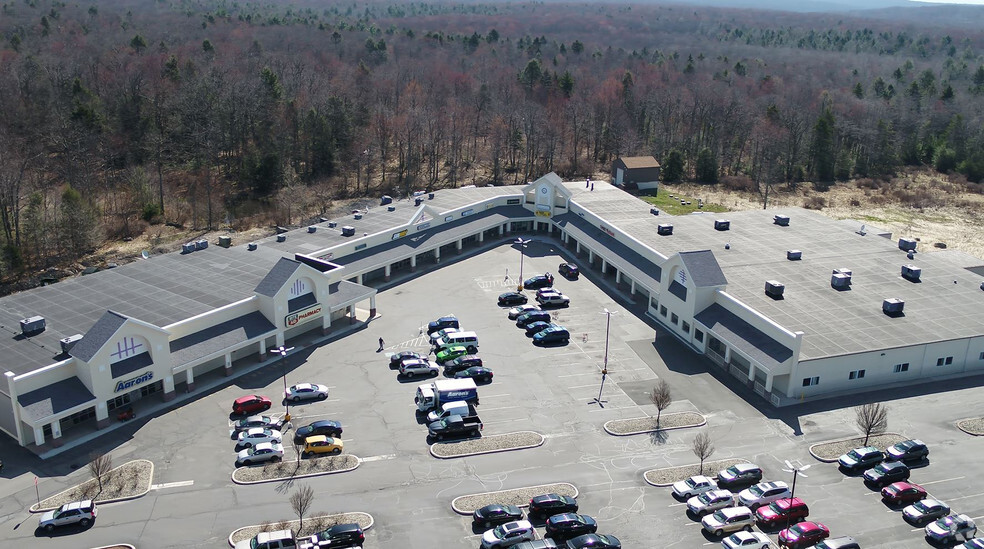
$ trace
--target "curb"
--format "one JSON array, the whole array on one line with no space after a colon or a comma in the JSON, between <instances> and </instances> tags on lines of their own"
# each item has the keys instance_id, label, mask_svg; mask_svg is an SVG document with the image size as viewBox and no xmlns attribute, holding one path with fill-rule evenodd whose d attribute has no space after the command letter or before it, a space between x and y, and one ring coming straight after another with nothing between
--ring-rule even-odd
<instances>
[{"instance_id":1,"label":"curb","mask_svg":"<svg viewBox=\"0 0 984 549\"><path fill-rule=\"evenodd\" d=\"M969 435L974 436L984 436L984 432L977 432L969 430L961 426L962 422L973 420L979 420L979 417L973 417L969 418L965 418L958 420L954 423L957 429Z\"/></svg>"},{"instance_id":2,"label":"curb","mask_svg":"<svg viewBox=\"0 0 984 549\"><path fill-rule=\"evenodd\" d=\"M526 449L538 447L543 445L545 441L545 437L541 434L534 431L517 431L519 432L508 433L483 437L486 439L502 436L506 436L519 433L532 433L538 436L540 439L538 443L512 447L480 451L462 454L457 454L449 456L442 456L435 453L435 447L439 444L449 444L438 442L429 446L429 451L432 456L438 459L450 459L489 454Z\"/></svg>"},{"instance_id":3,"label":"curb","mask_svg":"<svg viewBox=\"0 0 984 549\"><path fill-rule=\"evenodd\" d=\"M150 464L151 470L146 489L144 491L134 495L102 500L95 499L94 502L98 504L105 504L117 502L133 500L144 496L149 492L153 483L154 467L154 463L149 460L143 459L129 461L109 471L111 472L133 463L140 462L146 462ZM28 508L30 513L41 513L56 509L58 507L37 508L37 503ZM45 498L50 499L75 489L82 484L77 484L72 487Z\"/></svg>"},{"instance_id":4,"label":"curb","mask_svg":"<svg viewBox=\"0 0 984 549\"><path fill-rule=\"evenodd\" d=\"M375 522L374 517L369 513L353 511L348 513L338 513L330 515L323 515L312 517L306 517L309 520L326 517L330 517L339 516L345 514L362 514L369 517L370 524L362 530L367 531L373 527ZM235 547L235 543L232 541L235 534L242 530L252 528L258 528L263 525L250 525L238 528L229 534L227 540L230 546L231 547ZM289 521L285 521L289 524L300 521L294 520ZM96 548L99 549L106 549L104 548Z\"/></svg>"},{"instance_id":5,"label":"curb","mask_svg":"<svg viewBox=\"0 0 984 549\"><path fill-rule=\"evenodd\" d=\"M663 427L656 429L652 429L622 433L617 433L610 430L609 425L616 422L623 421L629 421L637 419L646 419L641 417L637 418L631 418L610 420L603 425L604 430L609 434L613 436L631 436L641 434L690 428L703 426L707 424L706 416L697 412L677 412L680 413L694 413L701 416L702 420L698 423L669 427Z\"/></svg>"},{"instance_id":6,"label":"curb","mask_svg":"<svg viewBox=\"0 0 984 549\"><path fill-rule=\"evenodd\" d=\"M492 494L496 494L537 488L561 485L569 486L575 494L571 497L577 498L580 492L576 486L570 483L564 482L553 483L495 491L474 493L456 497L451 503L451 507L454 512L461 515L468 516L472 515L472 512L459 509L456 505L457 501L463 498ZM516 506L523 508L528 507L528 503Z\"/></svg>"},{"instance_id":7,"label":"curb","mask_svg":"<svg viewBox=\"0 0 984 549\"><path fill-rule=\"evenodd\" d=\"M652 471L658 471L666 469L673 469L677 467L666 467L662 468L648 470L643 472L643 480L648 484L652 486L664 488L673 486L673 482L666 484L650 482L646 476L646 474ZM716 460L710 463L735 460L740 463L752 463L743 458L728 458L730 459ZM704 475L717 479L716 475ZM709 465L706 462L705 465ZM680 467L686 467L685 465Z\"/></svg>"},{"instance_id":8,"label":"curb","mask_svg":"<svg viewBox=\"0 0 984 549\"><path fill-rule=\"evenodd\" d=\"M829 444L834 444L851 440L860 439L862 443L865 436L853 436L840 439L824 441L813 444L809 448L809 452L812 457L817 460L824 463L834 463L838 461L838 458L823 458L816 454L814 450L815 447L821 446ZM878 433L877 436L891 435L892 436L905 437L899 433L889 432L884 433Z\"/></svg>"},{"instance_id":9,"label":"curb","mask_svg":"<svg viewBox=\"0 0 984 549\"><path fill-rule=\"evenodd\" d=\"M332 471L328 471L288 476L278 477L267 479L263 479L252 481L241 481L236 479L236 472L245 469L251 469L247 466L236 468L231 475L231 479L235 484L242 485L253 485L292 479L300 479L349 472L358 468L362 463L362 459L352 454L340 454L343 455L350 455L356 458L356 464L349 468Z\"/></svg>"}]
</instances>

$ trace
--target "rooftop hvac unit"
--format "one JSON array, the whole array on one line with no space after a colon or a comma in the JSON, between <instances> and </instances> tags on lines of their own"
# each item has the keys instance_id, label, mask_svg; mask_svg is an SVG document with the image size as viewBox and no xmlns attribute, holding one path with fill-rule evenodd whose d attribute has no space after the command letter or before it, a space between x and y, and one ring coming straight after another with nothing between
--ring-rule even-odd
<instances>
[{"instance_id":1,"label":"rooftop hvac unit","mask_svg":"<svg viewBox=\"0 0 984 549\"><path fill-rule=\"evenodd\" d=\"M391 205L387 207L387 211L392 212L396 210L396 206L392 205Z\"/></svg>"},{"instance_id":2,"label":"rooftop hvac unit","mask_svg":"<svg viewBox=\"0 0 984 549\"><path fill-rule=\"evenodd\" d=\"M898 242L898 246L900 250L907 251L914 251L917 245L917 241L913 239L904 238L900 238Z\"/></svg>"},{"instance_id":3,"label":"rooftop hvac unit","mask_svg":"<svg viewBox=\"0 0 984 549\"><path fill-rule=\"evenodd\" d=\"M218 239L218 245L225 248L229 248L231 245L232 241L230 236L219 236Z\"/></svg>"},{"instance_id":4,"label":"rooftop hvac unit","mask_svg":"<svg viewBox=\"0 0 984 549\"><path fill-rule=\"evenodd\" d=\"M337 222L330 221L329 223L328 221L328 226L329 228L333 228L337 227Z\"/></svg>"},{"instance_id":5,"label":"rooftop hvac unit","mask_svg":"<svg viewBox=\"0 0 984 549\"><path fill-rule=\"evenodd\" d=\"M786 252L787 260L800 260L802 256L802 250L787 250Z\"/></svg>"},{"instance_id":6,"label":"rooftop hvac unit","mask_svg":"<svg viewBox=\"0 0 984 549\"><path fill-rule=\"evenodd\" d=\"M277 242L285 242L287 238L287 235L285 234L278 234L276 237Z\"/></svg>"},{"instance_id":7,"label":"rooftop hvac unit","mask_svg":"<svg viewBox=\"0 0 984 549\"><path fill-rule=\"evenodd\" d=\"M195 242L196 248L196 249L200 250L208 248L208 243L207 239L201 239Z\"/></svg>"},{"instance_id":8,"label":"rooftop hvac unit","mask_svg":"<svg viewBox=\"0 0 984 549\"><path fill-rule=\"evenodd\" d=\"M257 243L253 242L247 244L247 248L249 251L253 251L257 249L258 246Z\"/></svg>"},{"instance_id":9,"label":"rooftop hvac unit","mask_svg":"<svg viewBox=\"0 0 984 549\"><path fill-rule=\"evenodd\" d=\"M317 231L317 227L313 225L312 226L308 226L307 231L309 233L314 233Z\"/></svg>"},{"instance_id":10,"label":"rooftop hvac unit","mask_svg":"<svg viewBox=\"0 0 984 549\"><path fill-rule=\"evenodd\" d=\"M659 209L655 208L651 208L649 212L653 215L659 215L660 212Z\"/></svg>"},{"instance_id":11,"label":"rooftop hvac unit","mask_svg":"<svg viewBox=\"0 0 984 549\"><path fill-rule=\"evenodd\" d=\"M853 274L852 270L848 268L837 268L832 271L832 274L844 274L848 276L852 276Z\"/></svg>"},{"instance_id":12,"label":"rooftop hvac unit","mask_svg":"<svg viewBox=\"0 0 984 549\"><path fill-rule=\"evenodd\" d=\"M287 233L288 231L288 229L284 227L281 226L277 226L276 229L276 233L278 234Z\"/></svg>"},{"instance_id":13,"label":"rooftop hvac unit","mask_svg":"<svg viewBox=\"0 0 984 549\"><path fill-rule=\"evenodd\" d=\"M882 309L884 314L891 316L899 316L903 314L904 305L904 301L898 298L888 298L883 301Z\"/></svg>"},{"instance_id":14,"label":"rooftop hvac unit","mask_svg":"<svg viewBox=\"0 0 984 549\"><path fill-rule=\"evenodd\" d=\"M431 192L432 193L428 193L428 199L434 199L435 195L435 193Z\"/></svg>"},{"instance_id":15,"label":"rooftop hvac unit","mask_svg":"<svg viewBox=\"0 0 984 549\"><path fill-rule=\"evenodd\" d=\"M657 228L657 235L672 235L673 231L673 224L659 224Z\"/></svg>"},{"instance_id":16,"label":"rooftop hvac unit","mask_svg":"<svg viewBox=\"0 0 984 549\"><path fill-rule=\"evenodd\" d=\"M788 226L790 220L789 216L783 215L774 215L774 224L781 226Z\"/></svg>"},{"instance_id":17,"label":"rooftop hvac unit","mask_svg":"<svg viewBox=\"0 0 984 549\"><path fill-rule=\"evenodd\" d=\"M61 338L60 343L61 349L63 354L68 354L73 346L84 337L82 334L76 334L62 339Z\"/></svg>"},{"instance_id":18,"label":"rooftop hvac unit","mask_svg":"<svg viewBox=\"0 0 984 549\"><path fill-rule=\"evenodd\" d=\"M342 236L354 236L355 234L355 228L350 226L344 226L341 228L341 232Z\"/></svg>"},{"instance_id":19,"label":"rooftop hvac unit","mask_svg":"<svg viewBox=\"0 0 984 549\"><path fill-rule=\"evenodd\" d=\"M418 198L413 199L415 200L415 206L419 206L421 204L422 200L422 199L418 197Z\"/></svg>"},{"instance_id":20,"label":"rooftop hvac unit","mask_svg":"<svg viewBox=\"0 0 984 549\"><path fill-rule=\"evenodd\" d=\"M383 195L381 198L381 204L379 205L386 205L391 203L392 201L392 197L388 195Z\"/></svg>"},{"instance_id":21,"label":"rooftop hvac unit","mask_svg":"<svg viewBox=\"0 0 984 549\"><path fill-rule=\"evenodd\" d=\"M839 273L834 273L831 278L831 286L837 289L848 289L851 284L851 276L847 274Z\"/></svg>"},{"instance_id":22,"label":"rooftop hvac unit","mask_svg":"<svg viewBox=\"0 0 984 549\"><path fill-rule=\"evenodd\" d=\"M190 253L196 250L196 246L194 242L188 242L190 243L186 243L182 244L182 253Z\"/></svg>"},{"instance_id":23,"label":"rooftop hvac unit","mask_svg":"<svg viewBox=\"0 0 984 549\"><path fill-rule=\"evenodd\" d=\"M770 297L774 299L782 299L784 291L784 284L778 281L770 280L765 282L765 294Z\"/></svg>"},{"instance_id":24,"label":"rooftop hvac unit","mask_svg":"<svg viewBox=\"0 0 984 549\"><path fill-rule=\"evenodd\" d=\"M725 231L730 229L730 220L719 219L714 221L714 229L720 231Z\"/></svg>"},{"instance_id":25,"label":"rooftop hvac unit","mask_svg":"<svg viewBox=\"0 0 984 549\"><path fill-rule=\"evenodd\" d=\"M45 330L46 324L45 318L41 316L34 316L20 320L20 324L23 335L30 335L42 332Z\"/></svg>"},{"instance_id":26,"label":"rooftop hvac unit","mask_svg":"<svg viewBox=\"0 0 984 549\"><path fill-rule=\"evenodd\" d=\"M919 282L921 274L921 268L911 264L906 264L901 267L901 276L904 278L913 282Z\"/></svg>"},{"instance_id":27,"label":"rooftop hvac unit","mask_svg":"<svg viewBox=\"0 0 984 549\"><path fill-rule=\"evenodd\" d=\"M357 220L361 220L363 216L363 214L361 213L355 213L354 215L354 219Z\"/></svg>"}]
</instances>

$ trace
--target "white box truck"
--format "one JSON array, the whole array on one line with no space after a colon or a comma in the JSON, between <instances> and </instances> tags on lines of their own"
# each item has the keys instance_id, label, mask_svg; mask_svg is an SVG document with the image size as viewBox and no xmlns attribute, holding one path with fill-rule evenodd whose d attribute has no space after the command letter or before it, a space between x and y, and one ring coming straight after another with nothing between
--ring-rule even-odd
<instances>
[{"instance_id":1,"label":"white box truck","mask_svg":"<svg viewBox=\"0 0 984 549\"><path fill-rule=\"evenodd\" d=\"M433 410L448 402L457 401L465 401L471 404L478 404L479 399L476 384L472 378L440 380L431 383L420 385L416 391L415 402L419 411L426 412Z\"/></svg>"}]
</instances>

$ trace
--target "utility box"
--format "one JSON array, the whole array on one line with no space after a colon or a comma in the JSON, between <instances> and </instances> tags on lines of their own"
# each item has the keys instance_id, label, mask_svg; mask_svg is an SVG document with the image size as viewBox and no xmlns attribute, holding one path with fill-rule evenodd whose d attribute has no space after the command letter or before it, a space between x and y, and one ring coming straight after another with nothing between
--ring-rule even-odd
<instances>
[{"instance_id":1,"label":"utility box","mask_svg":"<svg viewBox=\"0 0 984 549\"><path fill-rule=\"evenodd\" d=\"M415 206L420 206L422 199L419 198L415 198Z\"/></svg>"},{"instance_id":2,"label":"utility box","mask_svg":"<svg viewBox=\"0 0 984 549\"><path fill-rule=\"evenodd\" d=\"M381 197L381 201L380 205L387 205L391 203L392 201L392 197L388 195L384 195Z\"/></svg>"},{"instance_id":3,"label":"utility box","mask_svg":"<svg viewBox=\"0 0 984 549\"><path fill-rule=\"evenodd\" d=\"M357 220L361 220L363 216L363 214L361 213L355 213L354 215L354 219Z\"/></svg>"},{"instance_id":4,"label":"utility box","mask_svg":"<svg viewBox=\"0 0 984 549\"><path fill-rule=\"evenodd\" d=\"M196 249L200 250L208 248L208 243L207 239L200 239L195 242Z\"/></svg>"},{"instance_id":5,"label":"utility box","mask_svg":"<svg viewBox=\"0 0 984 549\"><path fill-rule=\"evenodd\" d=\"M901 276L904 278L913 282L917 282L920 281L921 272L921 268L911 264L906 264L901 267Z\"/></svg>"},{"instance_id":6,"label":"utility box","mask_svg":"<svg viewBox=\"0 0 984 549\"><path fill-rule=\"evenodd\" d=\"M64 338L60 340L60 346L63 354L68 354L73 346L84 337L82 334L76 334L71 336Z\"/></svg>"},{"instance_id":7,"label":"utility box","mask_svg":"<svg viewBox=\"0 0 984 549\"><path fill-rule=\"evenodd\" d=\"M307 232L310 233L315 233L317 230L317 226L312 225L307 227Z\"/></svg>"},{"instance_id":8,"label":"utility box","mask_svg":"<svg viewBox=\"0 0 984 549\"><path fill-rule=\"evenodd\" d=\"M232 240L230 236L218 236L218 245L221 247L227 248L231 247Z\"/></svg>"},{"instance_id":9,"label":"utility box","mask_svg":"<svg viewBox=\"0 0 984 549\"><path fill-rule=\"evenodd\" d=\"M279 242L285 242L287 238L287 235L285 234L278 234L276 237L276 241Z\"/></svg>"},{"instance_id":10,"label":"utility box","mask_svg":"<svg viewBox=\"0 0 984 549\"><path fill-rule=\"evenodd\" d=\"M774 224L781 226L788 226L790 220L789 216L783 215L774 215Z\"/></svg>"},{"instance_id":11,"label":"utility box","mask_svg":"<svg viewBox=\"0 0 984 549\"><path fill-rule=\"evenodd\" d=\"M46 326L45 318L41 316L34 316L20 320L20 324L23 335L30 335L42 332L45 330Z\"/></svg>"},{"instance_id":12,"label":"utility box","mask_svg":"<svg viewBox=\"0 0 984 549\"><path fill-rule=\"evenodd\" d=\"M784 291L784 284L778 281L770 280L765 282L765 294L770 297L774 299L781 299L783 295Z\"/></svg>"},{"instance_id":13,"label":"utility box","mask_svg":"<svg viewBox=\"0 0 984 549\"><path fill-rule=\"evenodd\" d=\"M837 289L846 289L850 287L851 283L851 276L844 274L838 273L832 275L831 280L831 286Z\"/></svg>"},{"instance_id":14,"label":"utility box","mask_svg":"<svg viewBox=\"0 0 984 549\"><path fill-rule=\"evenodd\" d=\"M787 250L786 255L788 260L800 260L802 256L802 250Z\"/></svg>"},{"instance_id":15,"label":"utility box","mask_svg":"<svg viewBox=\"0 0 984 549\"><path fill-rule=\"evenodd\" d=\"M898 242L898 246L900 250L907 251L912 251L916 250L917 245L917 241L913 239L904 238L900 238Z\"/></svg>"},{"instance_id":16,"label":"utility box","mask_svg":"<svg viewBox=\"0 0 984 549\"><path fill-rule=\"evenodd\" d=\"M657 234L665 236L668 235L672 235L673 231L673 224L659 224L657 228Z\"/></svg>"},{"instance_id":17,"label":"utility box","mask_svg":"<svg viewBox=\"0 0 984 549\"><path fill-rule=\"evenodd\" d=\"M656 215L658 216L660 212L658 208L652 208L651 207L650 212L652 215Z\"/></svg>"},{"instance_id":18,"label":"utility box","mask_svg":"<svg viewBox=\"0 0 984 549\"><path fill-rule=\"evenodd\" d=\"M188 242L190 243L186 243L182 244L182 253L190 253L196 250L197 248L194 242Z\"/></svg>"},{"instance_id":19,"label":"utility box","mask_svg":"<svg viewBox=\"0 0 984 549\"><path fill-rule=\"evenodd\" d=\"M332 221L328 222L328 228L333 228L337 227L337 222Z\"/></svg>"},{"instance_id":20,"label":"utility box","mask_svg":"<svg viewBox=\"0 0 984 549\"><path fill-rule=\"evenodd\" d=\"M350 226L344 226L341 228L341 232L342 236L354 236L355 234L355 228Z\"/></svg>"},{"instance_id":21,"label":"utility box","mask_svg":"<svg viewBox=\"0 0 984 549\"><path fill-rule=\"evenodd\" d=\"M392 212L396 210L396 206L392 205L391 205L387 207L387 211Z\"/></svg>"},{"instance_id":22,"label":"utility box","mask_svg":"<svg viewBox=\"0 0 984 549\"><path fill-rule=\"evenodd\" d=\"M714 221L714 229L720 231L726 231L730 229L730 220L719 219Z\"/></svg>"},{"instance_id":23,"label":"utility box","mask_svg":"<svg viewBox=\"0 0 984 549\"><path fill-rule=\"evenodd\" d=\"M435 193L431 192L432 193L428 193L428 199L432 200L435 197Z\"/></svg>"},{"instance_id":24,"label":"utility box","mask_svg":"<svg viewBox=\"0 0 984 549\"><path fill-rule=\"evenodd\" d=\"M897 316L903 314L904 305L904 301L898 298L888 298L883 301L882 309L884 314L891 316Z\"/></svg>"},{"instance_id":25,"label":"utility box","mask_svg":"<svg viewBox=\"0 0 984 549\"><path fill-rule=\"evenodd\" d=\"M253 242L247 244L247 248L249 251L253 251L257 249L258 246L257 243Z\"/></svg>"}]
</instances>

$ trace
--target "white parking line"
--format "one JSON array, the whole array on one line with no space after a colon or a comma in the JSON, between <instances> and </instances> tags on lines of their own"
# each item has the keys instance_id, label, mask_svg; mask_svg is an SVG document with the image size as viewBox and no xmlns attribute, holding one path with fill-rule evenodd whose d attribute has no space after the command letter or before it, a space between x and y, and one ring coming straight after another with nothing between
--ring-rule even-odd
<instances>
[{"instance_id":1,"label":"white parking line","mask_svg":"<svg viewBox=\"0 0 984 549\"><path fill-rule=\"evenodd\" d=\"M931 485L946 482L957 480L965 479L965 475L960 477L956 477L927 482L917 483L922 486Z\"/></svg>"},{"instance_id":2,"label":"white parking line","mask_svg":"<svg viewBox=\"0 0 984 549\"><path fill-rule=\"evenodd\" d=\"M370 456L365 458L361 458L361 462L368 462L388 460L394 459L398 456L395 454L387 454L389 455L384 455Z\"/></svg>"},{"instance_id":3,"label":"white parking line","mask_svg":"<svg viewBox=\"0 0 984 549\"><path fill-rule=\"evenodd\" d=\"M606 406L603 408L598 408L589 411L594 412L613 410L623 409L628 408L634 408L637 406L633 404L628 406Z\"/></svg>"},{"instance_id":4,"label":"white parking line","mask_svg":"<svg viewBox=\"0 0 984 549\"><path fill-rule=\"evenodd\" d=\"M947 498L947 502L949 502L961 500L971 498L984 496L984 493L979 493L975 494L954 498Z\"/></svg>"},{"instance_id":5,"label":"white parking line","mask_svg":"<svg viewBox=\"0 0 984 549\"><path fill-rule=\"evenodd\" d=\"M556 377L560 378L573 377L579 376L594 375L598 375L597 371L593 372L592 372L573 374L569 374L558 376Z\"/></svg>"},{"instance_id":6,"label":"white parking line","mask_svg":"<svg viewBox=\"0 0 984 549\"><path fill-rule=\"evenodd\" d=\"M504 397L511 396L511 395L507 393L507 394L487 395L481 397L482 400L484 400L492 398Z\"/></svg>"},{"instance_id":7,"label":"white parking line","mask_svg":"<svg viewBox=\"0 0 984 549\"><path fill-rule=\"evenodd\" d=\"M194 480L190 480L186 481L180 481L167 483L157 484L152 484L150 488L152 490L156 490L166 488L174 488L179 487L190 486L194 484Z\"/></svg>"}]
</instances>

